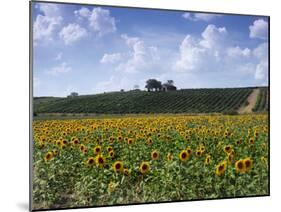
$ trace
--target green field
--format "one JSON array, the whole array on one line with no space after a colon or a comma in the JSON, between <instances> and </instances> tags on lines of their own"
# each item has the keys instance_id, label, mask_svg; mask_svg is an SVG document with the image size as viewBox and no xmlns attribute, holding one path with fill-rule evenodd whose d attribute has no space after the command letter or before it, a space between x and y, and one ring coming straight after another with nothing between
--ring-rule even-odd
<instances>
[{"instance_id":1,"label":"green field","mask_svg":"<svg viewBox=\"0 0 281 212\"><path fill-rule=\"evenodd\" d=\"M232 88L200 89L187 89L175 91L163 92L132 91L124 92L115 92L92 95L86 95L75 97L62 98L48 97L34 97L34 113L84 113L107 114L127 114L150 113L220 113L237 111L242 106L247 104L247 99L252 92L257 87L249 87L247 88ZM259 96L257 100L254 112L264 111L268 110L268 87L261 87Z\"/></svg>"}]
</instances>

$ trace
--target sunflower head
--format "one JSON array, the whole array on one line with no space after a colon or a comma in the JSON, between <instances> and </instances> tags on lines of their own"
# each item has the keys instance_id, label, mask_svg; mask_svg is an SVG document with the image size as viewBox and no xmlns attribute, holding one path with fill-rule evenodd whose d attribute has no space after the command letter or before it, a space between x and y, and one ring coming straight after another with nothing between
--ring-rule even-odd
<instances>
[{"instance_id":1,"label":"sunflower head","mask_svg":"<svg viewBox=\"0 0 281 212\"><path fill-rule=\"evenodd\" d=\"M236 160L235 167L236 171L242 173L243 173L247 170L246 169L245 165L242 159L241 159L237 161Z\"/></svg>"},{"instance_id":2,"label":"sunflower head","mask_svg":"<svg viewBox=\"0 0 281 212\"><path fill-rule=\"evenodd\" d=\"M261 159L261 161L265 164L269 163L268 162L268 161L267 157L262 156Z\"/></svg>"},{"instance_id":3,"label":"sunflower head","mask_svg":"<svg viewBox=\"0 0 281 212\"><path fill-rule=\"evenodd\" d=\"M122 141L122 136L120 134L117 139L119 140L117 141Z\"/></svg>"},{"instance_id":4,"label":"sunflower head","mask_svg":"<svg viewBox=\"0 0 281 212\"><path fill-rule=\"evenodd\" d=\"M48 153L46 154L44 159L46 160L44 161L50 161L53 157L53 155L54 157L53 152L49 151L50 152L46 152Z\"/></svg>"},{"instance_id":5,"label":"sunflower head","mask_svg":"<svg viewBox=\"0 0 281 212\"><path fill-rule=\"evenodd\" d=\"M56 145L60 147L64 144L61 142L63 141L59 140L57 142L56 140Z\"/></svg>"},{"instance_id":6,"label":"sunflower head","mask_svg":"<svg viewBox=\"0 0 281 212\"><path fill-rule=\"evenodd\" d=\"M248 158L243 159L243 162L245 166L246 171L248 171L252 168L253 164L253 160L252 162L251 158L248 157Z\"/></svg>"},{"instance_id":7,"label":"sunflower head","mask_svg":"<svg viewBox=\"0 0 281 212\"><path fill-rule=\"evenodd\" d=\"M151 145L153 142L152 138L148 138L147 143L147 144Z\"/></svg>"},{"instance_id":8,"label":"sunflower head","mask_svg":"<svg viewBox=\"0 0 281 212\"><path fill-rule=\"evenodd\" d=\"M113 150L108 153L109 158L114 158L114 151Z\"/></svg>"},{"instance_id":9,"label":"sunflower head","mask_svg":"<svg viewBox=\"0 0 281 212\"><path fill-rule=\"evenodd\" d=\"M234 157L235 155L233 150L232 152L228 153L227 156L227 160L230 165L234 160Z\"/></svg>"},{"instance_id":10,"label":"sunflower head","mask_svg":"<svg viewBox=\"0 0 281 212\"><path fill-rule=\"evenodd\" d=\"M115 161L117 162L114 162L113 166L113 170L116 172L122 172L123 170L123 162L119 161Z\"/></svg>"},{"instance_id":11,"label":"sunflower head","mask_svg":"<svg viewBox=\"0 0 281 212\"><path fill-rule=\"evenodd\" d=\"M86 165L90 165L90 166L94 164L95 160L94 157L90 157L88 158L86 163L88 164Z\"/></svg>"},{"instance_id":12,"label":"sunflower head","mask_svg":"<svg viewBox=\"0 0 281 212\"><path fill-rule=\"evenodd\" d=\"M73 145L78 145L79 144L79 140L77 138L73 138L72 141Z\"/></svg>"},{"instance_id":13,"label":"sunflower head","mask_svg":"<svg viewBox=\"0 0 281 212\"><path fill-rule=\"evenodd\" d=\"M84 148L83 153L86 154L88 153L88 149L86 148Z\"/></svg>"},{"instance_id":14,"label":"sunflower head","mask_svg":"<svg viewBox=\"0 0 281 212\"><path fill-rule=\"evenodd\" d=\"M151 152L151 157L153 160L157 160L159 157L159 152L155 150Z\"/></svg>"},{"instance_id":15,"label":"sunflower head","mask_svg":"<svg viewBox=\"0 0 281 212\"><path fill-rule=\"evenodd\" d=\"M196 152L196 156L200 157L202 154L202 152L199 148Z\"/></svg>"},{"instance_id":16,"label":"sunflower head","mask_svg":"<svg viewBox=\"0 0 281 212\"><path fill-rule=\"evenodd\" d=\"M106 161L104 157L102 155L98 155L97 157L96 155L95 161L96 165L101 167L105 165Z\"/></svg>"},{"instance_id":17,"label":"sunflower head","mask_svg":"<svg viewBox=\"0 0 281 212\"><path fill-rule=\"evenodd\" d=\"M228 154L229 153L232 151L232 146L230 145L226 145L224 148L224 152Z\"/></svg>"},{"instance_id":18,"label":"sunflower head","mask_svg":"<svg viewBox=\"0 0 281 212\"><path fill-rule=\"evenodd\" d=\"M240 139L236 141L236 145L241 145L243 141L244 140Z\"/></svg>"},{"instance_id":19,"label":"sunflower head","mask_svg":"<svg viewBox=\"0 0 281 212\"><path fill-rule=\"evenodd\" d=\"M96 146L96 148L95 146L93 150L96 155L101 153L102 148L100 147L102 146Z\"/></svg>"},{"instance_id":20,"label":"sunflower head","mask_svg":"<svg viewBox=\"0 0 281 212\"><path fill-rule=\"evenodd\" d=\"M183 161L187 161L189 157L189 155L187 151L188 150L182 150L179 155L180 160Z\"/></svg>"},{"instance_id":21,"label":"sunflower head","mask_svg":"<svg viewBox=\"0 0 281 212\"><path fill-rule=\"evenodd\" d=\"M52 152L54 156L58 155L58 152L60 152L56 149L52 151Z\"/></svg>"},{"instance_id":22,"label":"sunflower head","mask_svg":"<svg viewBox=\"0 0 281 212\"><path fill-rule=\"evenodd\" d=\"M123 172L125 176L129 176L130 174L130 170L128 168L124 168L123 171Z\"/></svg>"},{"instance_id":23,"label":"sunflower head","mask_svg":"<svg viewBox=\"0 0 281 212\"><path fill-rule=\"evenodd\" d=\"M127 141L127 142L129 145L133 143L133 139L132 138L128 138Z\"/></svg>"},{"instance_id":24,"label":"sunflower head","mask_svg":"<svg viewBox=\"0 0 281 212\"><path fill-rule=\"evenodd\" d=\"M211 155L207 155L205 159L205 165L209 165L211 162Z\"/></svg>"},{"instance_id":25,"label":"sunflower head","mask_svg":"<svg viewBox=\"0 0 281 212\"><path fill-rule=\"evenodd\" d=\"M107 150L109 152L113 151L113 149L110 145L109 147L108 145Z\"/></svg>"},{"instance_id":26,"label":"sunflower head","mask_svg":"<svg viewBox=\"0 0 281 212\"><path fill-rule=\"evenodd\" d=\"M250 138L249 140L249 144L252 145L254 144L254 138Z\"/></svg>"},{"instance_id":27,"label":"sunflower head","mask_svg":"<svg viewBox=\"0 0 281 212\"><path fill-rule=\"evenodd\" d=\"M190 147L189 146L186 150L189 156L192 154L192 151Z\"/></svg>"},{"instance_id":28,"label":"sunflower head","mask_svg":"<svg viewBox=\"0 0 281 212\"><path fill-rule=\"evenodd\" d=\"M139 169L142 174L145 174L149 172L150 170L150 166L149 162L145 162L145 161L141 163Z\"/></svg>"},{"instance_id":29,"label":"sunflower head","mask_svg":"<svg viewBox=\"0 0 281 212\"><path fill-rule=\"evenodd\" d=\"M84 144L81 144L80 147L80 151L83 152L85 148L86 148Z\"/></svg>"},{"instance_id":30,"label":"sunflower head","mask_svg":"<svg viewBox=\"0 0 281 212\"><path fill-rule=\"evenodd\" d=\"M205 146L203 145L200 146L200 151L203 152L205 151Z\"/></svg>"},{"instance_id":31,"label":"sunflower head","mask_svg":"<svg viewBox=\"0 0 281 212\"><path fill-rule=\"evenodd\" d=\"M227 163L228 162L224 161L222 162L216 166L216 172L215 172L217 176L222 176L225 172L227 167Z\"/></svg>"}]
</instances>

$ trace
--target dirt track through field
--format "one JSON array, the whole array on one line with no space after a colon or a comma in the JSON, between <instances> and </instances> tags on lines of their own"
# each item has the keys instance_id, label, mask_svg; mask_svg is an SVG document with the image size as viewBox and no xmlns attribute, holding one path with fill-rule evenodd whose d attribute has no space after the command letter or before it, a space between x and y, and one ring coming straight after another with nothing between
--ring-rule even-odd
<instances>
[{"instance_id":1,"label":"dirt track through field","mask_svg":"<svg viewBox=\"0 0 281 212\"><path fill-rule=\"evenodd\" d=\"M259 94L260 93L260 89L256 88L258 89L254 89L252 93L251 93L247 99L247 100L249 104L247 106L243 105L238 109L238 113L241 114L247 113L251 113L253 108L254 108L255 105Z\"/></svg>"}]
</instances>

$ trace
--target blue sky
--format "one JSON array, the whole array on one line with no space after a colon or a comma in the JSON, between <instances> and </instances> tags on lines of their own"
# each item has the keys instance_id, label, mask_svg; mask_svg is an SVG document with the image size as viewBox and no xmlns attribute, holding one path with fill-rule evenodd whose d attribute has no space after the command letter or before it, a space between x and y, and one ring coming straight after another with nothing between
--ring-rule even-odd
<instances>
[{"instance_id":1,"label":"blue sky","mask_svg":"<svg viewBox=\"0 0 281 212\"><path fill-rule=\"evenodd\" d=\"M163 82L172 79L178 88L242 87L268 85L268 21L266 17L252 16L222 15L203 13L193 13L189 12L122 8L48 3L33 3L33 33L34 55L33 65L34 83L34 96L65 96L74 91L80 94L92 94L111 91L130 90L137 84L143 90L147 79L155 78Z\"/></svg>"}]
</instances>

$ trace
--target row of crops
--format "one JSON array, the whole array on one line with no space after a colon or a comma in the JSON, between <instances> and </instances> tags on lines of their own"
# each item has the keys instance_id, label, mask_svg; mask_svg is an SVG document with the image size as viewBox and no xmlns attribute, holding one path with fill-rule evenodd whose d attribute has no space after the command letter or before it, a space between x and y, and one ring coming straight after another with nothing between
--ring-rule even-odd
<instances>
[{"instance_id":1,"label":"row of crops","mask_svg":"<svg viewBox=\"0 0 281 212\"><path fill-rule=\"evenodd\" d=\"M34 111L37 113L108 113L113 114L136 113L206 113L230 111L236 111L241 105L245 104L246 100L253 90L253 88L226 88L224 89L189 89L166 92L152 92L140 91L118 92L93 95L87 95L70 98L58 98L54 99L50 98L44 101L40 101L40 98L34 99ZM260 104L264 104L263 99ZM266 105L269 104L265 102Z\"/></svg>"},{"instance_id":2,"label":"row of crops","mask_svg":"<svg viewBox=\"0 0 281 212\"><path fill-rule=\"evenodd\" d=\"M268 88L266 87L262 87L264 88L260 88L259 96L258 97L254 108L253 109L254 112L257 112L268 111L269 97L268 93L269 95Z\"/></svg>"}]
</instances>

